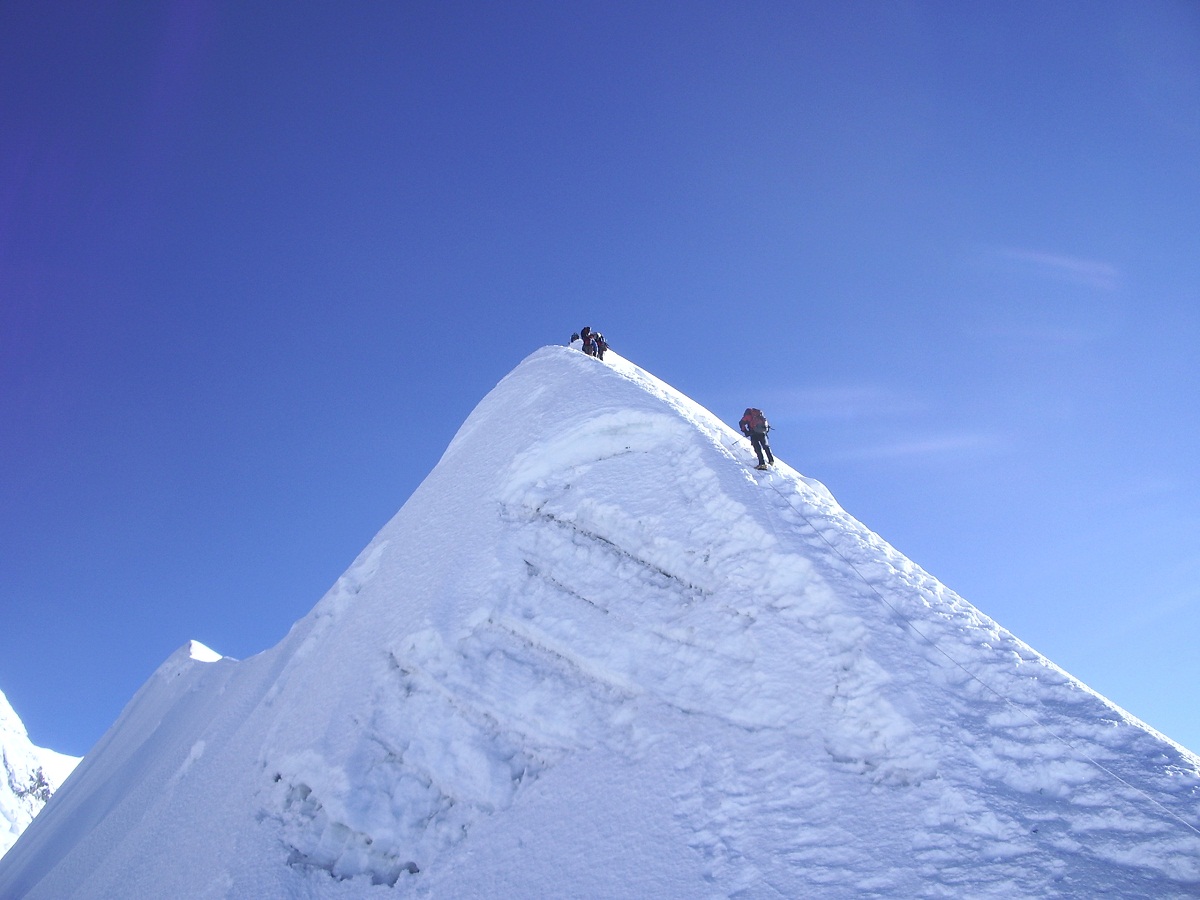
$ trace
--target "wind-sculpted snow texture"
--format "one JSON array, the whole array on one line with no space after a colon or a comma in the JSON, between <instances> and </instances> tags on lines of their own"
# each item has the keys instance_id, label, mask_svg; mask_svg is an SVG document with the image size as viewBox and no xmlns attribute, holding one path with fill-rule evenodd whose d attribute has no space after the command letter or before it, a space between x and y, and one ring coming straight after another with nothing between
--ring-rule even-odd
<instances>
[{"instance_id":1,"label":"wind-sculpted snow texture","mask_svg":"<svg viewBox=\"0 0 1200 900\"><path fill-rule=\"evenodd\" d=\"M1013 897L1195 897L1200 890L1200 760L1087 689L962 600L842 511L822 486L785 466L760 474L747 444L713 415L612 352L602 362L566 348L544 348L530 356L478 405L427 480L312 612L274 649L238 664L182 650L151 679L73 779L0 865L0 896L69 897Z\"/></svg>"}]
</instances>

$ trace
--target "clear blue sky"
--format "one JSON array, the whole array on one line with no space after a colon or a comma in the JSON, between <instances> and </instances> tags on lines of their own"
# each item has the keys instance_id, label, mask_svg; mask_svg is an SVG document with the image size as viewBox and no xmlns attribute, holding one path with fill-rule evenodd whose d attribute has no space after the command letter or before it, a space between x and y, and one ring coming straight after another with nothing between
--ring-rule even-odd
<instances>
[{"instance_id":1,"label":"clear blue sky","mask_svg":"<svg viewBox=\"0 0 1200 900\"><path fill-rule=\"evenodd\" d=\"M605 331L614 348L733 422L749 402L768 410L778 456L826 484L851 513L1036 649L1171 737L1200 751L1200 452L1200 7L1191 2L608 2L138 3L57 7L20 0L0 5L0 684L40 745L85 753L160 661L191 637L238 658L272 646L312 606L424 477L470 410L526 354L587 324Z\"/></svg>"}]
</instances>

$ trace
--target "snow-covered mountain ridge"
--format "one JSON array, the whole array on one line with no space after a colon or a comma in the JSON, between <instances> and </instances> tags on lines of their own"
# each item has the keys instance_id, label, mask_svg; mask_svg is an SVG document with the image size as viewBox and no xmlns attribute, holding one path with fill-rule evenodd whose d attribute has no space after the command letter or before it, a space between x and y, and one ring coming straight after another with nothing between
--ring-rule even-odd
<instances>
[{"instance_id":1,"label":"snow-covered mountain ridge","mask_svg":"<svg viewBox=\"0 0 1200 900\"><path fill-rule=\"evenodd\" d=\"M4 694L0 691L0 858L4 855L78 763L78 758L36 746L30 740L25 727Z\"/></svg>"},{"instance_id":2,"label":"snow-covered mountain ridge","mask_svg":"<svg viewBox=\"0 0 1200 900\"><path fill-rule=\"evenodd\" d=\"M787 467L756 473L746 443L717 417L611 351L604 362L551 346L531 354L476 407L427 479L325 596L278 646L240 663L186 646L156 672L0 866L0 897L126 897L428 897L1195 896L1200 889L1200 760L1095 694L962 600L843 511L821 485Z\"/></svg>"}]
</instances>

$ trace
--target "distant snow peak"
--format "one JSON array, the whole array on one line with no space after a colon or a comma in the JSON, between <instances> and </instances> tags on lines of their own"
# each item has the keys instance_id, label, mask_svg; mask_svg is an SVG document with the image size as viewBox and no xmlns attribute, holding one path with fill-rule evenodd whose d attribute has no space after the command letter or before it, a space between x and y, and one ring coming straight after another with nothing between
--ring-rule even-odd
<instances>
[{"instance_id":1,"label":"distant snow peak","mask_svg":"<svg viewBox=\"0 0 1200 900\"><path fill-rule=\"evenodd\" d=\"M29 739L25 727L1 691L0 694L0 769L0 855L5 854L78 763L78 759L33 745Z\"/></svg>"}]
</instances>

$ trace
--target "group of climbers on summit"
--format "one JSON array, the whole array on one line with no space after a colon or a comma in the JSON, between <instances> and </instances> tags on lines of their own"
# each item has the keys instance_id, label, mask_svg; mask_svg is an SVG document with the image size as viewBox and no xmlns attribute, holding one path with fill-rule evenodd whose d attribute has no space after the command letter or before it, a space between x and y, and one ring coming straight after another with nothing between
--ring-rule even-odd
<instances>
[{"instance_id":1,"label":"group of climbers on summit","mask_svg":"<svg viewBox=\"0 0 1200 900\"><path fill-rule=\"evenodd\" d=\"M601 333L592 331L590 326L585 326L577 333L572 333L571 340L572 345L577 340L582 340L582 349L585 354L602 360L608 345Z\"/></svg>"}]
</instances>

